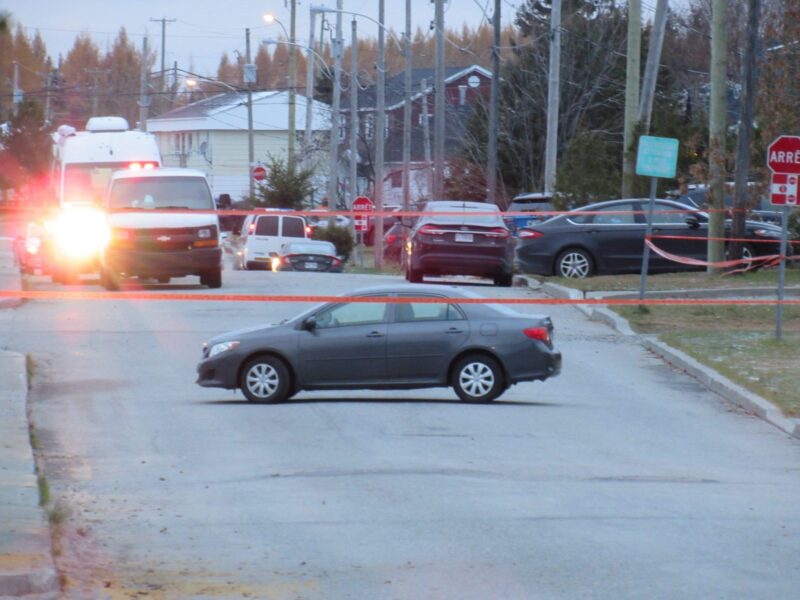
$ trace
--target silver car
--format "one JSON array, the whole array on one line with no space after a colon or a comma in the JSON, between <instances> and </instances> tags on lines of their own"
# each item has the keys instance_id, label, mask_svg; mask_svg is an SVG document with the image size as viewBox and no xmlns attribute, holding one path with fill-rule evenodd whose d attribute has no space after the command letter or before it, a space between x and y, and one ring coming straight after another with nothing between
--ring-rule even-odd
<instances>
[{"instance_id":1,"label":"silver car","mask_svg":"<svg viewBox=\"0 0 800 600\"><path fill-rule=\"evenodd\" d=\"M494 400L510 386L523 381L544 380L561 372L561 354L553 348L553 324L548 316L522 314L500 305L483 302L479 295L451 286L399 285L358 290L343 297L341 302L320 304L282 323L235 331L216 336L204 345L202 359L197 367L199 386L240 389L250 402L280 403L301 390L360 389L406 389L451 386L464 402L486 402Z\"/></svg>"}]
</instances>

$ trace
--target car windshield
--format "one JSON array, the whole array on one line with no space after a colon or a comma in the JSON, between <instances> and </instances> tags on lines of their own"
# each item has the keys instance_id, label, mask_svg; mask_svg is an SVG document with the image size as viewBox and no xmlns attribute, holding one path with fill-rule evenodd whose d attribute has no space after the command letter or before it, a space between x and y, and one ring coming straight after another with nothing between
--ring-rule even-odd
<instances>
[{"instance_id":1,"label":"car windshield","mask_svg":"<svg viewBox=\"0 0 800 600\"><path fill-rule=\"evenodd\" d=\"M207 184L202 177L165 176L163 177L148 177L119 179L113 183L110 193L108 207L112 210L137 209L165 209L214 210L214 202Z\"/></svg>"},{"instance_id":2,"label":"car windshield","mask_svg":"<svg viewBox=\"0 0 800 600\"><path fill-rule=\"evenodd\" d=\"M335 246L331 243L321 242L319 243L296 243L284 245L284 250L286 254L320 254L335 255Z\"/></svg>"}]
</instances>

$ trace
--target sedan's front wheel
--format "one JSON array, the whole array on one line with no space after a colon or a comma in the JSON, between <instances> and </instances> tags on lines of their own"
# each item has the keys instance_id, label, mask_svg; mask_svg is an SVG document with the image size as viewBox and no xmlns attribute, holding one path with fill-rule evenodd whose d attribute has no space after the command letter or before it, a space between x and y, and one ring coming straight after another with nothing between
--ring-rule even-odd
<instances>
[{"instance_id":1,"label":"sedan's front wheel","mask_svg":"<svg viewBox=\"0 0 800 600\"><path fill-rule=\"evenodd\" d=\"M584 278L593 274L593 261L591 257L585 250L578 248L571 248L560 253L556 260L555 275L567 278Z\"/></svg>"},{"instance_id":2,"label":"sedan's front wheel","mask_svg":"<svg viewBox=\"0 0 800 600\"><path fill-rule=\"evenodd\" d=\"M251 359L242 370L240 378L239 386L245 396L250 402L261 403L277 403L282 402L289 396L290 380L288 369L280 359L270 356L262 356Z\"/></svg>"},{"instance_id":3,"label":"sedan's front wheel","mask_svg":"<svg viewBox=\"0 0 800 600\"><path fill-rule=\"evenodd\" d=\"M454 368L451 383L458 396L462 401L472 403L490 402L499 396L504 389L504 382L502 369L494 359L481 355L473 355L464 357L458 361Z\"/></svg>"}]
</instances>

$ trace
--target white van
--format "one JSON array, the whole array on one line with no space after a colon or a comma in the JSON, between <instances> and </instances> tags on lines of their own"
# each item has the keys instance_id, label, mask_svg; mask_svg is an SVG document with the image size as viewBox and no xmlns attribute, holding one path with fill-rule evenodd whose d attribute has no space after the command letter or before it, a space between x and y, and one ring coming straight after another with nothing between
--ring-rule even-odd
<instances>
[{"instance_id":1,"label":"white van","mask_svg":"<svg viewBox=\"0 0 800 600\"><path fill-rule=\"evenodd\" d=\"M236 255L235 267L239 269L271 269L271 259L278 254L283 244L290 242L308 238L309 230L305 218L295 215L281 214L281 209L267 210L263 213L249 214L243 224Z\"/></svg>"},{"instance_id":2,"label":"white van","mask_svg":"<svg viewBox=\"0 0 800 600\"><path fill-rule=\"evenodd\" d=\"M201 285L219 289L222 284L222 254L218 219L208 182L204 173L193 169L171 168L117 171L112 175L105 203L111 239L101 255L101 284L109 291L118 290L123 277L154 279L163 284L168 283L172 277L199 276Z\"/></svg>"}]
</instances>

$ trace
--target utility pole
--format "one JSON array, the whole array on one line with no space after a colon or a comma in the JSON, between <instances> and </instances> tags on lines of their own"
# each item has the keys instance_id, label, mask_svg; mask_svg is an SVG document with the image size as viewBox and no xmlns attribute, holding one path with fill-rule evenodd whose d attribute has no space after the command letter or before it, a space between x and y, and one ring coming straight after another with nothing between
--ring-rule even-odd
<instances>
[{"instance_id":1,"label":"utility pole","mask_svg":"<svg viewBox=\"0 0 800 600\"><path fill-rule=\"evenodd\" d=\"M296 49L295 45L296 41L296 0L291 0L290 26L289 55L289 73L290 77L289 84L289 113L288 144L287 153L288 151L287 165L290 173L294 173L296 164L296 88L297 70Z\"/></svg>"},{"instance_id":2,"label":"utility pole","mask_svg":"<svg viewBox=\"0 0 800 600\"><path fill-rule=\"evenodd\" d=\"M254 143L253 120L252 85L249 81L246 83L247 91L247 110L248 132L248 161L247 172L249 196L248 199L251 200L255 197L255 182L252 175L252 171L255 162ZM246 27L246 64L251 64L251 58L250 29Z\"/></svg>"},{"instance_id":3,"label":"utility pole","mask_svg":"<svg viewBox=\"0 0 800 600\"><path fill-rule=\"evenodd\" d=\"M147 119L149 99L147 95L147 67L148 45L148 39L146 35L143 39L141 68L140 81L139 119L139 131L146 131L147 129L146 121Z\"/></svg>"},{"instance_id":4,"label":"utility pole","mask_svg":"<svg viewBox=\"0 0 800 600\"><path fill-rule=\"evenodd\" d=\"M19 86L19 64L17 61L13 61L13 92L12 90L14 109L14 114L16 115L19 109L19 105L22 100L22 92Z\"/></svg>"},{"instance_id":5,"label":"utility pole","mask_svg":"<svg viewBox=\"0 0 800 600\"><path fill-rule=\"evenodd\" d=\"M411 0L406 0L405 31L404 58L404 102L403 125L403 192L402 207L404 212L410 210L410 187L411 135L412 93L412 70L411 35L412 18L411 7Z\"/></svg>"},{"instance_id":6,"label":"utility pole","mask_svg":"<svg viewBox=\"0 0 800 600\"><path fill-rule=\"evenodd\" d=\"M501 0L495 0L494 11L492 18L494 37L492 49L492 77L491 82L488 139L487 182L489 203L497 205L497 145L500 63L500 50L499 52L501 29ZM555 3L561 0L554 0Z\"/></svg>"},{"instance_id":7,"label":"utility pole","mask_svg":"<svg viewBox=\"0 0 800 600\"><path fill-rule=\"evenodd\" d=\"M159 90L160 94L164 94L165 90L165 72L166 68L165 63L165 52L166 30L166 24L169 22L175 22L177 19L168 19L164 17L160 19L150 19L151 22L161 22L161 65L159 77ZM158 104L161 105L164 103L160 100ZM158 97L162 98L163 96Z\"/></svg>"},{"instance_id":8,"label":"utility pole","mask_svg":"<svg viewBox=\"0 0 800 600\"><path fill-rule=\"evenodd\" d=\"M52 70L48 72L46 80L46 97L44 113L45 120L45 124L49 125L52 121L52 81L54 76L54 72Z\"/></svg>"},{"instance_id":9,"label":"utility pole","mask_svg":"<svg viewBox=\"0 0 800 600\"><path fill-rule=\"evenodd\" d=\"M433 178L433 174L431 170L432 159L431 152L430 127L429 119L428 98L428 90L427 79L421 79L422 105L423 127L423 136L426 182L428 194L432 193L434 187Z\"/></svg>"},{"instance_id":10,"label":"utility pole","mask_svg":"<svg viewBox=\"0 0 800 600\"><path fill-rule=\"evenodd\" d=\"M383 197L384 193L384 173L386 121L385 106L385 0L379 0L378 52L377 109L376 138L375 195L375 208L377 215L375 220L373 240L374 260L374 267L379 270L382 268L383 256L383 218L382 214L384 207Z\"/></svg>"},{"instance_id":11,"label":"utility pole","mask_svg":"<svg viewBox=\"0 0 800 600\"><path fill-rule=\"evenodd\" d=\"M333 105L331 114L329 179L327 192L329 209L335 209L338 198L338 156L340 99L341 89L342 45L342 12L343 0L337 0L336 27L336 38L332 44L334 59Z\"/></svg>"},{"instance_id":12,"label":"utility pole","mask_svg":"<svg viewBox=\"0 0 800 600\"><path fill-rule=\"evenodd\" d=\"M304 165L305 169L311 169L311 151L313 140L313 108L314 86L314 36L316 11L310 8L308 53L306 69L306 103L305 130L303 138L303 151Z\"/></svg>"},{"instance_id":13,"label":"utility pole","mask_svg":"<svg viewBox=\"0 0 800 600\"><path fill-rule=\"evenodd\" d=\"M649 133L651 121L654 98L667 18L668 0L657 0L652 30L649 43L648 53L641 93L638 121L642 126L642 131L645 135Z\"/></svg>"},{"instance_id":14,"label":"utility pole","mask_svg":"<svg viewBox=\"0 0 800 600\"><path fill-rule=\"evenodd\" d=\"M730 258L737 259L742 258L742 242L736 241L745 237L746 208L748 199L748 178L751 161L750 147L754 120L754 108L758 82L758 62L757 64L761 0L748 0L748 17L744 59L742 67L743 73L741 107L737 145L735 176L735 188L731 236L733 240L730 245Z\"/></svg>"},{"instance_id":15,"label":"utility pole","mask_svg":"<svg viewBox=\"0 0 800 600\"><path fill-rule=\"evenodd\" d=\"M633 190L635 179L635 168L636 152L634 135L639 111L639 90L641 39L641 0L628 0L628 18L627 55L624 122L623 166L622 198L630 198L633 194Z\"/></svg>"},{"instance_id":16,"label":"utility pole","mask_svg":"<svg viewBox=\"0 0 800 600\"><path fill-rule=\"evenodd\" d=\"M724 211L725 158L726 150L725 137L726 133L727 49L727 0L712 0L711 42L711 88L709 138L709 169L710 177L708 245L708 262L718 262L724 260L724 243L721 241L725 234L724 225L725 218ZM719 273L721 269L714 267L708 267L708 273Z\"/></svg>"},{"instance_id":17,"label":"utility pole","mask_svg":"<svg viewBox=\"0 0 800 600\"><path fill-rule=\"evenodd\" d=\"M560 56L561 44L560 40L561 18L561 0L553 0L551 7L551 23L548 91L548 102L546 140L544 180L544 193L551 193L555 190L557 162L559 113L560 101Z\"/></svg>"},{"instance_id":18,"label":"utility pole","mask_svg":"<svg viewBox=\"0 0 800 600\"><path fill-rule=\"evenodd\" d=\"M349 199L348 206L352 207L354 201L358 194L357 183L358 145L357 137L359 125L358 108L358 53L357 20L353 18L351 24L351 71L350 94L350 115L349 144L350 158L349 162L350 172Z\"/></svg>"},{"instance_id":19,"label":"utility pole","mask_svg":"<svg viewBox=\"0 0 800 600\"><path fill-rule=\"evenodd\" d=\"M434 184L433 195L434 199L443 199L444 177L445 123L445 84L444 35L444 0L435 0L435 30L436 34L435 49L435 90L434 113L435 128L434 135Z\"/></svg>"}]
</instances>

